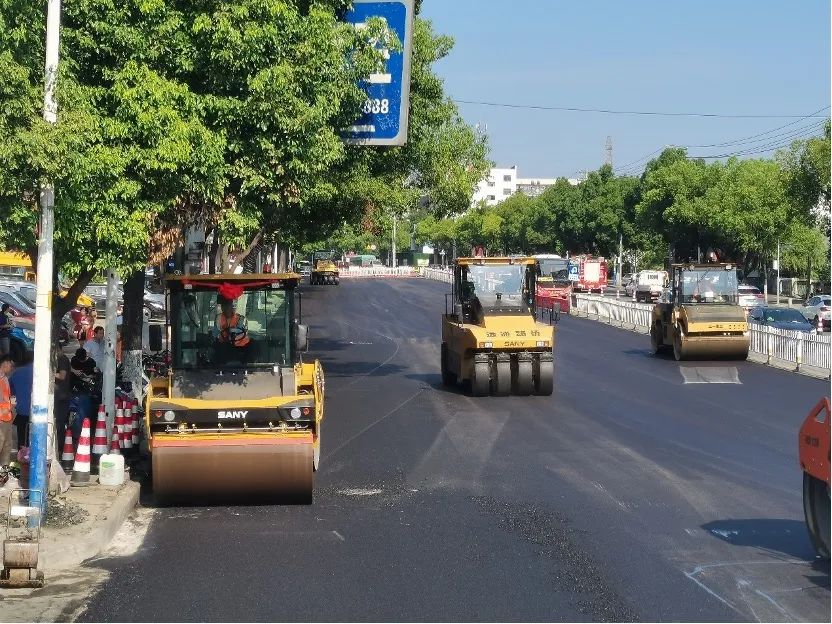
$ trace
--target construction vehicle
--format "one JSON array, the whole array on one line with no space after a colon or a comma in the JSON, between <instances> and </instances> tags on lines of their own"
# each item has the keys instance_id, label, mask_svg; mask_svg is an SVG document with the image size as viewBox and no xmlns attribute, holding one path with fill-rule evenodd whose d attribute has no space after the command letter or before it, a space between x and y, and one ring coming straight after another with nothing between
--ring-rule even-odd
<instances>
[{"instance_id":1,"label":"construction vehicle","mask_svg":"<svg viewBox=\"0 0 832 624\"><path fill-rule=\"evenodd\" d=\"M307 347L307 326L300 324L300 295L295 292L301 277L295 273L168 276L165 283L170 302L167 323L172 362L165 376L151 379L146 403L144 424L151 461L154 494L159 502L220 499L312 501L313 471L318 468L324 407L324 377L320 362L302 362L302 355Z\"/></svg>"},{"instance_id":2,"label":"construction vehicle","mask_svg":"<svg viewBox=\"0 0 832 624\"><path fill-rule=\"evenodd\" d=\"M828 559L830 555L830 416L830 400L825 396L810 412L800 428L798 443L800 465L803 472L803 505L806 524L811 541L818 555Z\"/></svg>"},{"instance_id":3,"label":"construction vehicle","mask_svg":"<svg viewBox=\"0 0 832 624\"><path fill-rule=\"evenodd\" d=\"M578 269L578 279L574 280L573 287L576 292L595 292L602 293L608 283L607 272L607 263L605 258L599 257L585 256L580 256L569 258L570 267L576 266Z\"/></svg>"},{"instance_id":4,"label":"construction vehicle","mask_svg":"<svg viewBox=\"0 0 832 624\"><path fill-rule=\"evenodd\" d=\"M555 306L563 313L569 313L571 305L572 283L569 279L569 260L555 254L538 254L533 256L536 262L537 270L537 280L536 303L537 307L550 308Z\"/></svg>"},{"instance_id":5,"label":"construction vehicle","mask_svg":"<svg viewBox=\"0 0 832 624\"><path fill-rule=\"evenodd\" d=\"M312 269L310 275L310 284L314 285L323 284L338 285L340 281L340 276L338 266L334 263L335 251L315 251L312 256Z\"/></svg>"},{"instance_id":6,"label":"construction vehicle","mask_svg":"<svg viewBox=\"0 0 832 624\"><path fill-rule=\"evenodd\" d=\"M672 349L676 360L701 359L746 359L749 351L749 332L744 309L738 304L738 279L736 267L728 263L698 264L672 264L670 301L661 301L654 306L651 317L650 335L652 351L656 354L662 351Z\"/></svg>"},{"instance_id":7,"label":"construction vehicle","mask_svg":"<svg viewBox=\"0 0 832 624\"><path fill-rule=\"evenodd\" d=\"M459 382L469 386L474 396L519 394L551 395L553 388L553 351L555 336L555 327L537 322L535 315L536 266L534 258L456 258L451 293L446 296L446 308L442 323L441 368L443 384L453 385Z\"/></svg>"}]
</instances>

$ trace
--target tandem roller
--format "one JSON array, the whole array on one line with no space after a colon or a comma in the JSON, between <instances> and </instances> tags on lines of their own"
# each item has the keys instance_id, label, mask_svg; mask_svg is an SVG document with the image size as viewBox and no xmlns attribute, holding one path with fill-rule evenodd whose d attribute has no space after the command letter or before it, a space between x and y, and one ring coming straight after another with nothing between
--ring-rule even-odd
<instances>
[{"instance_id":1,"label":"tandem roller","mask_svg":"<svg viewBox=\"0 0 832 624\"><path fill-rule=\"evenodd\" d=\"M299 323L296 289L301 277L296 273L266 274L175 276L165 281L170 300L168 327L173 362L168 376L150 379L144 425L151 457L154 497L162 504L205 504L224 501L255 503L284 502L312 502L313 478L320 456L320 429L324 411L324 376L320 362L303 362L302 356L307 348L307 327Z\"/></svg>"}]
</instances>

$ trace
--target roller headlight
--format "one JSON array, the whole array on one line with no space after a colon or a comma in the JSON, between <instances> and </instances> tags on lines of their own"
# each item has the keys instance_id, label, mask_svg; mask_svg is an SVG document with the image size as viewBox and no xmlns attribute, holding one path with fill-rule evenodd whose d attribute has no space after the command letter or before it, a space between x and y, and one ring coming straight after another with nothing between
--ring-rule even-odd
<instances>
[{"instance_id":1,"label":"roller headlight","mask_svg":"<svg viewBox=\"0 0 832 624\"><path fill-rule=\"evenodd\" d=\"M164 420L170 422L174 420L175 418L175 412L171 410L167 410L164 414Z\"/></svg>"},{"instance_id":2,"label":"roller headlight","mask_svg":"<svg viewBox=\"0 0 832 624\"><path fill-rule=\"evenodd\" d=\"M301 409L297 407L290 409L290 417L295 420L299 419L301 416Z\"/></svg>"}]
</instances>

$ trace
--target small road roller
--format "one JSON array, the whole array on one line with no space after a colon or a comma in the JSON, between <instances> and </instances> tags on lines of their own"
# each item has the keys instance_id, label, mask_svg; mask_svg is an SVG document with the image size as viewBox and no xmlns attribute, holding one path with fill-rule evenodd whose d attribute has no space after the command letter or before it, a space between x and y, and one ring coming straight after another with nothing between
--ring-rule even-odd
<instances>
[{"instance_id":1,"label":"small road roller","mask_svg":"<svg viewBox=\"0 0 832 624\"><path fill-rule=\"evenodd\" d=\"M458 258L454 264L454 276L451 293L446 296L446 309L442 321L441 369L443 384L452 385L460 382L469 387L473 396L500 395L551 395L553 388L555 327L537 322L535 312L536 267L534 258Z\"/></svg>"},{"instance_id":2,"label":"small road roller","mask_svg":"<svg viewBox=\"0 0 832 624\"><path fill-rule=\"evenodd\" d=\"M167 376L151 379L146 400L145 421L155 498L161 503L182 502L202 504L216 499L261 502L312 502L313 472L318 468L324 407L324 375L320 362L302 362L302 355L307 347L307 327L299 323L300 295L295 291L301 277L294 273L172 276L165 280L170 302L167 323L172 362Z\"/></svg>"},{"instance_id":3,"label":"small road roller","mask_svg":"<svg viewBox=\"0 0 832 624\"><path fill-rule=\"evenodd\" d=\"M340 282L340 275L338 267L334 261L335 255L335 251L314 251L311 261L312 265L310 276L310 285L338 285Z\"/></svg>"},{"instance_id":4,"label":"small road roller","mask_svg":"<svg viewBox=\"0 0 832 624\"><path fill-rule=\"evenodd\" d=\"M805 519L809 536L818 556L826 559L830 558L830 416L830 401L828 397L823 397L810 412L800 429L798 442L800 463L803 474L803 503Z\"/></svg>"},{"instance_id":5,"label":"small road roller","mask_svg":"<svg viewBox=\"0 0 832 624\"><path fill-rule=\"evenodd\" d=\"M728 263L700 264L672 264L670 300L657 303L652 310L650 331L651 347L654 354L672 349L676 360L705 359L726 359L743 360L747 359L750 343L748 325L744 309L738 303L738 279L736 267Z\"/></svg>"}]
</instances>

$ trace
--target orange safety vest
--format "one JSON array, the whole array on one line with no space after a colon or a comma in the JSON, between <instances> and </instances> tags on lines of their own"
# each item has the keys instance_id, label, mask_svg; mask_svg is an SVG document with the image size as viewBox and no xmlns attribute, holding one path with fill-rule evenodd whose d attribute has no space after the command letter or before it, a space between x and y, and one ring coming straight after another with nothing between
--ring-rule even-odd
<instances>
[{"instance_id":1,"label":"orange safety vest","mask_svg":"<svg viewBox=\"0 0 832 624\"><path fill-rule=\"evenodd\" d=\"M11 389L8 379L4 376L0 376L0 422L11 422L14 418L12 410L11 396Z\"/></svg>"},{"instance_id":2,"label":"orange safety vest","mask_svg":"<svg viewBox=\"0 0 832 624\"><path fill-rule=\"evenodd\" d=\"M236 328L240 317L240 315L235 312L229 321L227 320L224 314L220 314L218 318L218 323L220 330L220 342L230 342L237 347L244 347L248 345L250 341L247 333L232 343L230 331L231 328Z\"/></svg>"}]
</instances>

